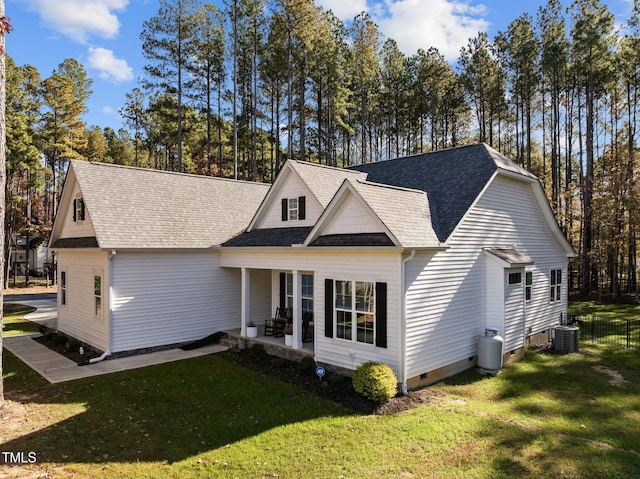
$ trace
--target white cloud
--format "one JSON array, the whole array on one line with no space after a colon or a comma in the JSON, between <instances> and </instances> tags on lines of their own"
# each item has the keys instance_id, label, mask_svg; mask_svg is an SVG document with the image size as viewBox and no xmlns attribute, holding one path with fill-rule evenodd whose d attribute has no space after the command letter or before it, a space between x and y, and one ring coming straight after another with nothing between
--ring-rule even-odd
<instances>
[{"instance_id":1,"label":"white cloud","mask_svg":"<svg viewBox=\"0 0 640 479\"><path fill-rule=\"evenodd\" d=\"M26 0L32 10L37 11L45 25L52 29L65 35L81 43L86 43L89 35L97 35L104 38L113 38L119 31L120 23L117 17L113 12L124 10L130 0Z\"/></svg>"},{"instance_id":2,"label":"white cloud","mask_svg":"<svg viewBox=\"0 0 640 479\"><path fill-rule=\"evenodd\" d=\"M88 67L99 71L100 78L115 83L120 83L133 80L133 71L126 61L115 57L113 51L99 47L89 47L88 52L89 52L88 63Z\"/></svg>"},{"instance_id":3,"label":"white cloud","mask_svg":"<svg viewBox=\"0 0 640 479\"><path fill-rule=\"evenodd\" d=\"M449 61L454 62L458 59L461 48L467 45L469 39L476 36L479 31L487 31L489 26L485 18L487 11L483 5L470 6L468 0L317 0L315 2L326 10L330 9L343 21L350 22L357 14L366 11L379 28L384 37L394 39L403 53L409 56L415 54L419 48L425 50L435 46Z\"/></svg>"},{"instance_id":4,"label":"white cloud","mask_svg":"<svg viewBox=\"0 0 640 479\"><path fill-rule=\"evenodd\" d=\"M346 22L353 20L355 16L366 10L367 12L367 0L316 0L316 4L322 7L326 11L331 10L337 17Z\"/></svg>"},{"instance_id":5,"label":"white cloud","mask_svg":"<svg viewBox=\"0 0 640 479\"><path fill-rule=\"evenodd\" d=\"M372 13L374 19L386 37L395 39L400 49L407 55L413 55L419 48L426 50L431 47L435 47L450 61L456 61L459 55L461 47L467 45L469 39L476 36L479 31L487 31L489 24L484 18L486 10L482 5L474 7L463 1L455 0L384 0L383 8Z\"/></svg>"}]
</instances>

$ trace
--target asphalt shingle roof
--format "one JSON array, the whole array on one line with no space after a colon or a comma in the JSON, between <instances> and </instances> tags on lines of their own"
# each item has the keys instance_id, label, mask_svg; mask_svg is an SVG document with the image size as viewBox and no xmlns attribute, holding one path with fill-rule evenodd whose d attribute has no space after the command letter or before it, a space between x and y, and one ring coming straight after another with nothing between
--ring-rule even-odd
<instances>
[{"instance_id":1,"label":"asphalt shingle roof","mask_svg":"<svg viewBox=\"0 0 640 479\"><path fill-rule=\"evenodd\" d=\"M396 238L402 247L414 247L438 246L439 241L432 227L431 216L427 194L422 191L396 187L368 182L357 182L351 183L357 191L380 220Z\"/></svg>"},{"instance_id":2,"label":"asphalt shingle roof","mask_svg":"<svg viewBox=\"0 0 640 479\"><path fill-rule=\"evenodd\" d=\"M427 193L429 202L433 227L440 241L445 242L497 169L505 170L533 178L534 175L514 163L486 144L482 143L408 157L354 166L349 169L368 173L367 181L420 190Z\"/></svg>"},{"instance_id":3,"label":"asphalt shingle roof","mask_svg":"<svg viewBox=\"0 0 640 479\"><path fill-rule=\"evenodd\" d=\"M258 229L240 234L223 243L222 246L227 247L235 247L240 246L244 247L273 246L290 246L294 244L302 244L312 227L292 227L290 228L276 228Z\"/></svg>"},{"instance_id":4,"label":"asphalt shingle roof","mask_svg":"<svg viewBox=\"0 0 640 479\"><path fill-rule=\"evenodd\" d=\"M365 180L367 175L358 171L340 168L329 167L312 163L293 160L288 160L293 170L298 174L301 179L324 208L328 205L336 192L347 178L353 180Z\"/></svg>"},{"instance_id":5,"label":"asphalt shingle roof","mask_svg":"<svg viewBox=\"0 0 640 479\"><path fill-rule=\"evenodd\" d=\"M243 231L266 194L270 185L128 167L72 160L71 164L95 231L98 244L102 248L207 248L224 242Z\"/></svg>"}]
</instances>

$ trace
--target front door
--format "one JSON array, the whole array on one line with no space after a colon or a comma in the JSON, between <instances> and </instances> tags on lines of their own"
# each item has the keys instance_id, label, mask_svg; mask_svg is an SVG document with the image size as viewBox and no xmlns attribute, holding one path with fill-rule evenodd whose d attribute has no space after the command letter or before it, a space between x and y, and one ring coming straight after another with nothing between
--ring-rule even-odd
<instances>
[{"instance_id":1,"label":"front door","mask_svg":"<svg viewBox=\"0 0 640 479\"><path fill-rule=\"evenodd\" d=\"M510 268L505 270L505 293L504 298L505 304L504 315L504 351L507 352L515 350L524 346L525 305L525 272L524 268Z\"/></svg>"}]
</instances>

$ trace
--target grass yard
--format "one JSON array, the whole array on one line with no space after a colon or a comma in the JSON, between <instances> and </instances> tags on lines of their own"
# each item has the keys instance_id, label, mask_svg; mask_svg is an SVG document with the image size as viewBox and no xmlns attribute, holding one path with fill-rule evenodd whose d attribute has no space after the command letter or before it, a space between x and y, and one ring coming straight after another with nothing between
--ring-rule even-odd
<instances>
[{"instance_id":1,"label":"grass yard","mask_svg":"<svg viewBox=\"0 0 640 479\"><path fill-rule=\"evenodd\" d=\"M470 370L413 395L429 397L409 410L391 415L368 415L336 405L297 386L274 379L215 355L51 386L5 350L3 375L7 404L0 411L0 451L35 453L36 464L4 465L0 456L0 478L17 477L184 478L426 478L627 478L640 476L640 352L590 345L583 353L566 355L543 352L527 352L526 359L507 368L496 378L484 378Z\"/></svg>"},{"instance_id":2,"label":"grass yard","mask_svg":"<svg viewBox=\"0 0 640 479\"><path fill-rule=\"evenodd\" d=\"M19 304L5 304L3 312L2 329L2 333L3 337L25 334L38 333L39 331L39 325L35 323L28 321L23 318L28 313L35 311L35 308Z\"/></svg>"}]
</instances>

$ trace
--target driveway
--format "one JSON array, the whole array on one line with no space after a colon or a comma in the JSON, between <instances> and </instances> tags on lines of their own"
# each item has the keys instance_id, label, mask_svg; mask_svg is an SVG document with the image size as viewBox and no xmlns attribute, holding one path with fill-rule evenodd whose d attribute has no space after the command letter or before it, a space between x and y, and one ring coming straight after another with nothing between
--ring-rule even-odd
<instances>
[{"instance_id":1,"label":"driveway","mask_svg":"<svg viewBox=\"0 0 640 479\"><path fill-rule=\"evenodd\" d=\"M35 312L26 315L24 319L55 329L57 326L57 293L47 293L44 294L5 295L3 299L5 303L23 304L37 308Z\"/></svg>"}]
</instances>

